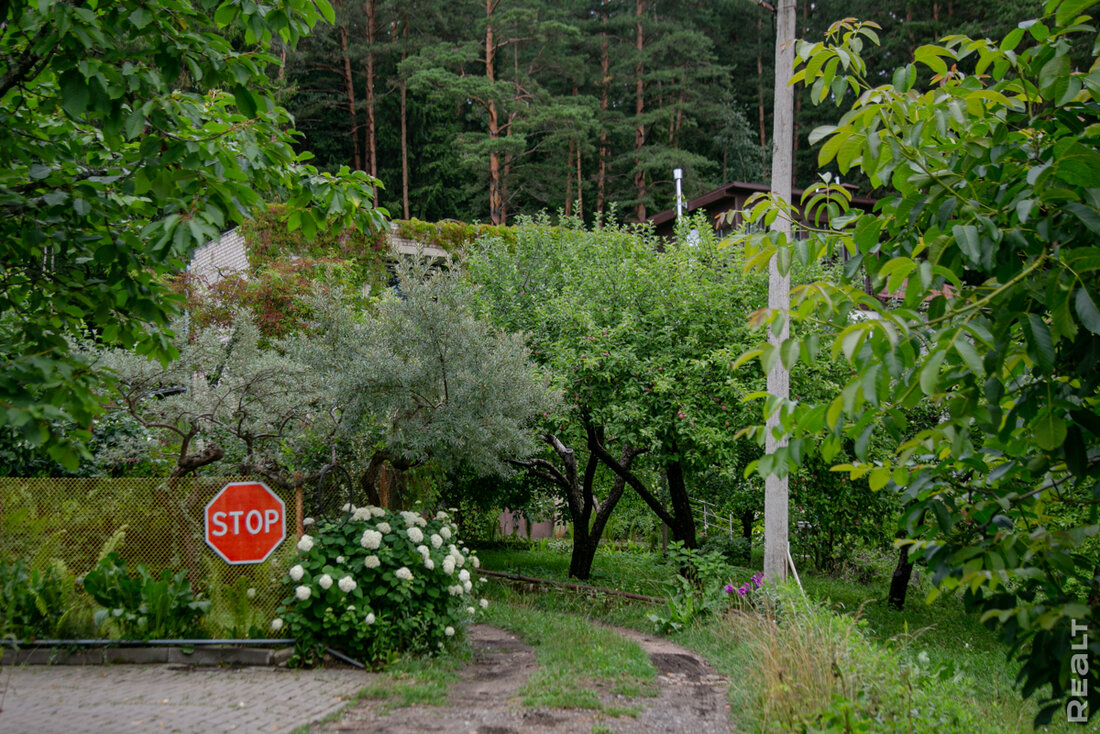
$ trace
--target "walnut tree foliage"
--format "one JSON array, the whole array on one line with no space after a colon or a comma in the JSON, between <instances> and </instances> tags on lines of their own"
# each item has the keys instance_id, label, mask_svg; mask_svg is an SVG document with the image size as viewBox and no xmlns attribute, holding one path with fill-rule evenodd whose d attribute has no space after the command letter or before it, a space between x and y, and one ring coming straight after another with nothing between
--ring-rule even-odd
<instances>
[{"instance_id":1,"label":"walnut tree foliage","mask_svg":"<svg viewBox=\"0 0 1100 734\"><path fill-rule=\"evenodd\" d=\"M52 458L72 468L82 454L85 430L62 434L55 427L71 421L84 429L99 410L97 397L109 375L92 367L70 344L83 336L165 360L176 356L167 327L181 300L166 288L161 275L182 270L194 249L248 216L264 197L281 197L290 207L289 225L310 236L327 223L365 227L381 222L380 212L371 207L373 180L359 172L320 173L292 148L291 117L274 102L272 45L292 46L321 19L333 19L327 0L282 0L262 5L248 0L45 0L36 3L0 1L0 242L0 428L16 427L30 444L46 446Z\"/></svg>"},{"instance_id":2,"label":"walnut tree foliage","mask_svg":"<svg viewBox=\"0 0 1100 734\"><path fill-rule=\"evenodd\" d=\"M932 570L936 594L955 592L1002 637L1021 664L1019 678L1025 697L1047 687L1039 720L1047 720L1071 698L1087 699L1090 716L1100 704L1097 669L1100 621L1100 550L1096 512L1100 501L1100 247L1100 62L1078 67L1070 52L1082 42L1100 52L1089 11L1096 0L1048 0L1043 18L1023 22L999 42L955 36L915 49L914 62L895 70L890 81L868 76L861 53L876 37L875 27L849 19L834 24L823 43L800 43L795 81L804 81L819 102L832 100L847 107L838 124L817 130L820 164L863 173L877 186L891 185L874 213L842 212L832 218L821 247L808 247L771 233L746 236L751 265L762 267L775 255L782 266L848 251L846 281L820 282L793 289L790 310L768 314L767 323L815 324L820 333L752 351L764 366L836 360L850 368L851 376L832 400L767 400L765 412L778 411L789 447L758 462L760 473L787 471L817 447L829 462L847 440L857 457L834 468L879 490L898 492L911 510L900 522L912 554ZM908 436L903 412L924 401L934 403L939 422ZM752 216L765 222L790 213L785 203L760 201ZM843 209L844 195L834 186L813 193ZM888 455L872 456L867 447L883 438L893 447ZM930 72L928 87L916 86L917 77ZM867 273L878 299L863 288Z\"/></svg>"}]
</instances>

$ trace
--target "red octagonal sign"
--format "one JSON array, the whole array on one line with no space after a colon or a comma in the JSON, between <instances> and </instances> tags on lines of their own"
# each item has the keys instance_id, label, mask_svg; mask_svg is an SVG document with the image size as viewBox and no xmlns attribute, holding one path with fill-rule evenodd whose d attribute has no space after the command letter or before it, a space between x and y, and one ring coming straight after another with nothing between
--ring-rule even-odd
<instances>
[{"instance_id":1,"label":"red octagonal sign","mask_svg":"<svg viewBox=\"0 0 1100 734\"><path fill-rule=\"evenodd\" d=\"M205 541L220 557L230 564L246 564L262 562L278 547L285 537L285 504L265 484L257 482L228 483L206 506L204 514Z\"/></svg>"}]
</instances>

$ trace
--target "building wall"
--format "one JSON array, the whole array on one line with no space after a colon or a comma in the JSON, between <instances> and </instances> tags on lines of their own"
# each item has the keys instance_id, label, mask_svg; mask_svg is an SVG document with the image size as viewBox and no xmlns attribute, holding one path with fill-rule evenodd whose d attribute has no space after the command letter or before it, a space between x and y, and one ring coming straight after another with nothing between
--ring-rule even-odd
<instances>
[{"instance_id":1,"label":"building wall","mask_svg":"<svg viewBox=\"0 0 1100 734\"><path fill-rule=\"evenodd\" d=\"M193 256L188 269L191 275L206 285L211 285L222 278L233 274L248 271L249 265L244 239L236 228L225 233L219 238L198 249Z\"/></svg>"}]
</instances>

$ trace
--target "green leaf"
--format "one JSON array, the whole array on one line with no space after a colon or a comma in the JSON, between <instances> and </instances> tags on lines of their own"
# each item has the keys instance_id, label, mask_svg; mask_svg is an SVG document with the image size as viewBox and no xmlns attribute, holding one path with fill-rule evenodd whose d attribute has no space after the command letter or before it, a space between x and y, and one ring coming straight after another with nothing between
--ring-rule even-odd
<instances>
[{"instance_id":1,"label":"green leaf","mask_svg":"<svg viewBox=\"0 0 1100 734\"><path fill-rule=\"evenodd\" d=\"M946 351L937 350L930 357L924 366L921 370L919 380L922 392L927 395L931 395L935 394L938 387L940 369L946 355Z\"/></svg>"},{"instance_id":2,"label":"green leaf","mask_svg":"<svg viewBox=\"0 0 1100 734\"><path fill-rule=\"evenodd\" d=\"M31 179L40 180L47 178L50 174L52 170L50 166L42 164L35 164L29 168L29 175Z\"/></svg>"},{"instance_id":3,"label":"green leaf","mask_svg":"<svg viewBox=\"0 0 1100 734\"><path fill-rule=\"evenodd\" d=\"M973 225L956 225L952 227L952 232L958 245L964 256L971 264L975 264L979 263L981 255L980 240L977 228Z\"/></svg>"},{"instance_id":4,"label":"green leaf","mask_svg":"<svg viewBox=\"0 0 1100 734\"><path fill-rule=\"evenodd\" d=\"M964 336L958 335L954 342L954 347L970 371L980 378L984 378L985 372L981 358L972 344Z\"/></svg>"},{"instance_id":5,"label":"green leaf","mask_svg":"<svg viewBox=\"0 0 1100 734\"><path fill-rule=\"evenodd\" d=\"M1027 314L1027 327L1025 331L1030 337L1029 341L1032 347L1032 355L1036 362L1044 372L1050 372L1053 368L1055 355L1052 337L1046 323L1037 314Z\"/></svg>"},{"instance_id":6,"label":"green leaf","mask_svg":"<svg viewBox=\"0 0 1100 734\"><path fill-rule=\"evenodd\" d=\"M1033 424L1033 432L1036 442L1042 450L1052 451L1061 446L1066 439L1067 427L1061 416L1055 414L1054 409L1048 409L1041 414Z\"/></svg>"},{"instance_id":7,"label":"green leaf","mask_svg":"<svg viewBox=\"0 0 1100 734\"><path fill-rule=\"evenodd\" d=\"M889 482L891 478L891 472L889 468L885 467L877 467L871 471L868 480L870 488L874 491L878 491L885 487Z\"/></svg>"},{"instance_id":8,"label":"green leaf","mask_svg":"<svg viewBox=\"0 0 1100 734\"><path fill-rule=\"evenodd\" d=\"M1062 0L1055 13L1055 18L1057 25L1064 26L1075 20L1083 11L1096 4L1099 0Z\"/></svg>"},{"instance_id":9,"label":"green leaf","mask_svg":"<svg viewBox=\"0 0 1100 734\"><path fill-rule=\"evenodd\" d=\"M257 104L253 95L245 86L237 84L234 88L233 92L236 104L240 111L247 117L251 118L256 116L257 108Z\"/></svg>"},{"instance_id":10,"label":"green leaf","mask_svg":"<svg viewBox=\"0 0 1100 734\"><path fill-rule=\"evenodd\" d=\"M69 69L61 75L60 86L62 97L62 106L64 110L74 117L78 116L86 110L90 99L90 94L86 79L77 69Z\"/></svg>"},{"instance_id":11,"label":"green leaf","mask_svg":"<svg viewBox=\"0 0 1100 734\"><path fill-rule=\"evenodd\" d=\"M1040 91L1049 99L1055 96L1054 90L1058 82L1070 74L1070 59L1068 53L1060 53L1047 62L1040 71L1038 80Z\"/></svg>"},{"instance_id":12,"label":"green leaf","mask_svg":"<svg viewBox=\"0 0 1100 734\"><path fill-rule=\"evenodd\" d=\"M1076 312L1083 326L1091 332L1100 335L1100 312L1086 289L1082 286L1077 292L1074 303Z\"/></svg>"}]
</instances>

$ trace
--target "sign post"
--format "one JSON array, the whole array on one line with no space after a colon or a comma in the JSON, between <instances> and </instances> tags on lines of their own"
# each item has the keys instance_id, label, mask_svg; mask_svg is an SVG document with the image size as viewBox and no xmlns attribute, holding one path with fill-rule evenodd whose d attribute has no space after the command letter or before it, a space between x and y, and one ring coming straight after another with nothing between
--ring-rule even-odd
<instances>
[{"instance_id":1,"label":"sign post","mask_svg":"<svg viewBox=\"0 0 1100 734\"><path fill-rule=\"evenodd\" d=\"M285 537L285 507L283 501L261 482L237 482L228 484L207 504L204 513L204 530L205 542L226 562L233 565L261 563L281 544Z\"/></svg>"}]
</instances>

